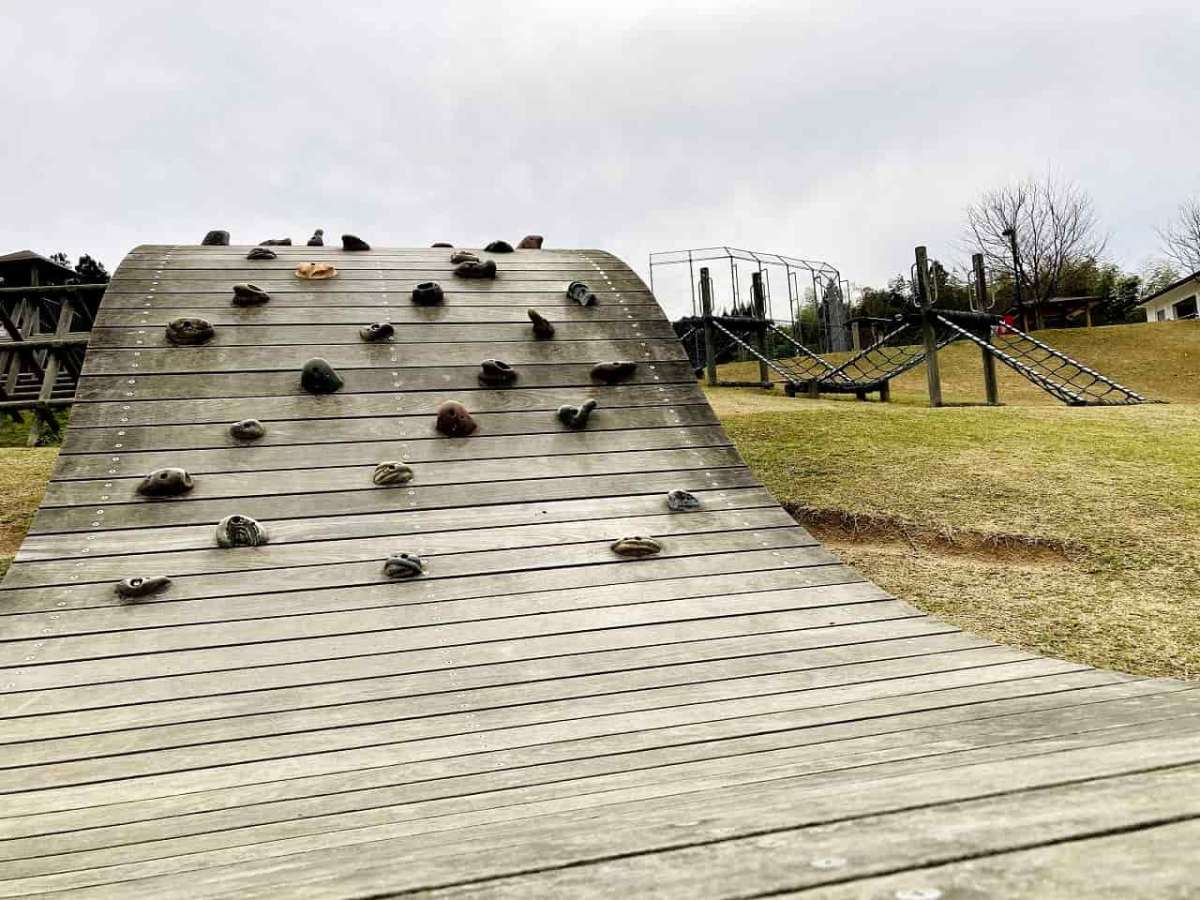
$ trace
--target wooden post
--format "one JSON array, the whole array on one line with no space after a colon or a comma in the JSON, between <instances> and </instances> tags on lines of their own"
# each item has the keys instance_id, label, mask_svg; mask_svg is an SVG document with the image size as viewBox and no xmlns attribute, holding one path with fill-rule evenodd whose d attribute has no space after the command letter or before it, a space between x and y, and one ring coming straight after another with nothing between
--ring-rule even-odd
<instances>
[{"instance_id":1,"label":"wooden post","mask_svg":"<svg viewBox=\"0 0 1200 900\"><path fill-rule=\"evenodd\" d=\"M886 403L890 401L890 380L881 381L879 388L879 394L880 402Z\"/></svg>"},{"instance_id":2,"label":"wooden post","mask_svg":"<svg viewBox=\"0 0 1200 900\"><path fill-rule=\"evenodd\" d=\"M752 275L752 305L754 318L761 323L756 329L755 344L760 356L768 357L768 340L766 326L765 296L761 271L754 271ZM760 358L759 363L759 380L764 384L770 384L770 374L766 363Z\"/></svg>"},{"instance_id":3,"label":"wooden post","mask_svg":"<svg viewBox=\"0 0 1200 900\"><path fill-rule=\"evenodd\" d=\"M713 386L717 385L717 365L714 346L714 331L712 321L712 289L709 271L708 267L701 267L700 272L700 286L705 354L706 380L708 385Z\"/></svg>"},{"instance_id":4,"label":"wooden post","mask_svg":"<svg viewBox=\"0 0 1200 900\"><path fill-rule=\"evenodd\" d=\"M985 348L981 348L982 364L986 399L986 403L992 406L999 405L997 381L994 356ZM972 255L972 261L975 279L976 308L981 311L986 310L988 305L986 275L983 254L977 253ZM990 328L984 338L990 345L991 337Z\"/></svg>"},{"instance_id":5,"label":"wooden post","mask_svg":"<svg viewBox=\"0 0 1200 900\"><path fill-rule=\"evenodd\" d=\"M47 356L45 370L38 398L40 404L44 404L52 398L60 367L60 354L51 352ZM28 439L28 446L37 447L45 431L53 435L58 433L57 420L44 405L38 408L43 409L48 413L43 417L35 417L31 424ZM72 298L68 295L62 301L56 325L55 335L61 336L68 333L74 317L74 308ZM61 352L66 355L65 349Z\"/></svg>"},{"instance_id":6,"label":"wooden post","mask_svg":"<svg viewBox=\"0 0 1200 900\"><path fill-rule=\"evenodd\" d=\"M851 330L852 350L856 353L862 351L861 342L860 325L859 321L855 320L851 322Z\"/></svg>"},{"instance_id":7,"label":"wooden post","mask_svg":"<svg viewBox=\"0 0 1200 900\"><path fill-rule=\"evenodd\" d=\"M932 303L930 290L927 251L924 246L915 247L918 296L922 311L922 332L925 354L929 402L930 407L942 407L942 397L939 365L937 355L937 337L931 310Z\"/></svg>"}]
</instances>

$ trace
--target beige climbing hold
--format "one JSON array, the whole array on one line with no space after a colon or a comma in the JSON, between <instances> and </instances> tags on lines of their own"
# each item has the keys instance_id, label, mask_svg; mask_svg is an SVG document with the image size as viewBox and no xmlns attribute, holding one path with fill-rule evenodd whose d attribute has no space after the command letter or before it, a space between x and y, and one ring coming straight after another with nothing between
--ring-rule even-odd
<instances>
[{"instance_id":1,"label":"beige climbing hold","mask_svg":"<svg viewBox=\"0 0 1200 900\"><path fill-rule=\"evenodd\" d=\"M294 273L296 277L306 280L326 280L334 278L338 274L336 268L330 264L324 263L307 262L299 264Z\"/></svg>"},{"instance_id":2,"label":"beige climbing hold","mask_svg":"<svg viewBox=\"0 0 1200 900\"><path fill-rule=\"evenodd\" d=\"M631 536L619 539L611 545L612 551L618 555L630 557L644 557L660 553L662 549L661 544L653 538L642 536Z\"/></svg>"}]
</instances>

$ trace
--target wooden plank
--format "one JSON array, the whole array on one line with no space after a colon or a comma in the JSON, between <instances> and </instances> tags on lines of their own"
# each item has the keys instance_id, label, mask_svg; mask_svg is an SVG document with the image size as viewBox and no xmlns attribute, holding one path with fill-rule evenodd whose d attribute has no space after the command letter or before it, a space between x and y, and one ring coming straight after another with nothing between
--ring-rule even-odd
<instances>
[{"instance_id":1,"label":"wooden plank","mask_svg":"<svg viewBox=\"0 0 1200 900\"><path fill-rule=\"evenodd\" d=\"M286 276L263 278L261 273L251 269L214 273L209 278L201 271L184 278L163 276L163 280L122 278L121 290L159 297L188 293L220 291L228 296L233 283L254 282L272 295L292 293L335 295L352 298L361 293L383 293L408 297L418 285L432 281L447 282L443 290L478 295L490 295L500 303L506 300L505 294L534 294L562 296L571 280L588 280L590 273L583 270L559 273L502 272L493 280L456 279L445 270L410 271L387 277L354 278L342 275L335 279L320 281L305 280ZM598 294L601 290L614 298L625 293L645 291L645 285L637 278L625 277L590 285Z\"/></svg>"},{"instance_id":2,"label":"wooden plank","mask_svg":"<svg viewBox=\"0 0 1200 900\"><path fill-rule=\"evenodd\" d=\"M503 310L508 315L520 315L531 305L548 316L552 313L600 322L603 310L611 317L624 312L655 319L663 314L646 291L604 291L597 288L597 302L582 310L576 302L557 291L509 290L486 288L467 290L458 285L446 285L441 311L460 310L466 315L474 315L481 310ZM231 309L231 288L179 290L162 292L130 287L118 282L106 292L103 301L103 310L136 310L150 317L157 315L157 309ZM377 317L413 308L410 291L363 290L345 293L301 289L283 290L275 288L267 308L271 310L344 308L375 308Z\"/></svg>"},{"instance_id":3,"label":"wooden plank","mask_svg":"<svg viewBox=\"0 0 1200 900\"><path fill-rule=\"evenodd\" d=\"M416 329L420 326L449 326L493 323L531 327L526 308L519 305L472 305L467 294L452 304L430 307L417 306L401 298L366 306L339 305L281 306L273 302L255 307L234 307L227 301L215 307L213 295L196 295L196 302L166 303L159 300L147 307L142 299L135 309L109 305L105 299L104 328L162 328L172 319L188 315L200 315L216 327L245 325L266 326L303 325L317 323L332 325L360 325L373 321L387 320L401 329ZM565 328L612 322L661 323L667 319L655 304L599 305L585 308L573 303L555 303L539 309L544 318Z\"/></svg>"}]
</instances>

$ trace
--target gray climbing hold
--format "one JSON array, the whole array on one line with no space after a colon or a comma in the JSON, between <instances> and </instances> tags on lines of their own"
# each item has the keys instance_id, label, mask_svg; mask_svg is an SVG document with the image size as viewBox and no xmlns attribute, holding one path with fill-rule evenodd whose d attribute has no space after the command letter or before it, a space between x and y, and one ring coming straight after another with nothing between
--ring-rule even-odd
<instances>
[{"instance_id":1,"label":"gray climbing hold","mask_svg":"<svg viewBox=\"0 0 1200 900\"><path fill-rule=\"evenodd\" d=\"M320 247L324 246L323 235L324 234L323 229L318 228L307 242L307 246L312 247Z\"/></svg>"},{"instance_id":2,"label":"gray climbing hold","mask_svg":"<svg viewBox=\"0 0 1200 900\"><path fill-rule=\"evenodd\" d=\"M356 236L351 234L344 234L342 237L342 250L348 252L359 252L372 250L370 246L367 242Z\"/></svg>"},{"instance_id":3,"label":"gray climbing hold","mask_svg":"<svg viewBox=\"0 0 1200 900\"><path fill-rule=\"evenodd\" d=\"M234 439L242 441L257 441L266 435L266 428L260 420L251 418L236 422L230 426L229 432Z\"/></svg>"},{"instance_id":4,"label":"gray climbing hold","mask_svg":"<svg viewBox=\"0 0 1200 900\"><path fill-rule=\"evenodd\" d=\"M553 338L555 331L553 324L543 317L539 312L531 308L527 310L528 316L533 324L533 333L536 339L545 340Z\"/></svg>"},{"instance_id":5,"label":"gray climbing hold","mask_svg":"<svg viewBox=\"0 0 1200 900\"><path fill-rule=\"evenodd\" d=\"M443 288L436 282L423 282L414 287L411 294L411 298L414 303L421 306L433 306L441 304L444 298Z\"/></svg>"},{"instance_id":6,"label":"gray climbing hold","mask_svg":"<svg viewBox=\"0 0 1200 900\"><path fill-rule=\"evenodd\" d=\"M585 427L591 414L598 404L594 399L588 399L578 406L568 405L560 406L557 412L557 416L562 423L573 429L581 429Z\"/></svg>"},{"instance_id":7,"label":"gray climbing hold","mask_svg":"<svg viewBox=\"0 0 1200 900\"><path fill-rule=\"evenodd\" d=\"M137 488L137 494L148 497L169 497L182 495L192 490L194 482L190 475L185 469L176 467L163 467L154 470L147 474Z\"/></svg>"},{"instance_id":8,"label":"gray climbing hold","mask_svg":"<svg viewBox=\"0 0 1200 900\"><path fill-rule=\"evenodd\" d=\"M495 253L512 253L514 248L507 241L501 240L497 240L490 243L484 248L486 252Z\"/></svg>"},{"instance_id":9,"label":"gray climbing hold","mask_svg":"<svg viewBox=\"0 0 1200 900\"><path fill-rule=\"evenodd\" d=\"M301 374L301 386L307 391L314 394L327 394L335 392L344 385L344 381L336 372L327 360L318 357L309 360L304 364Z\"/></svg>"},{"instance_id":10,"label":"gray climbing hold","mask_svg":"<svg viewBox=\"0 0 1200 900\"><path fill-rule=\"evenodd\" d=\"M385 561L383 568L384 576L395 579L406 579L416 577L424 572L424 563L417 554L402 552L389 556Z\"/></svg>"},{"instance_id":11,"label":"gray climbing hold","mask_svg":"<svg viewBox=\"0 0 1200 900\"><path fill-rule=\"evenodd\" d=\"M637 368L637 363L629 361L617 361L598 364L591 369L591 377L608 385L613 385L626 380L632 376Z\"/></svg>"},{"instance_id":12,"label":"gray climbing hold","mask_svg":"<svg viewBox=\"0 0 1200 900\"><path fill-rule=\"evenodd\" d=\"M583 306L590 306L596 304L597 300L595 293L591 290L587 284L579 281L572 281L566 291L567 297Z\"/></svg>"},{"instance_id":13,"label":"gray climbing hold","mask_svg":"<svg viewBox=\"0 0 1200 900\"><path fill-rule=\"evenodd\" d=\"M269 247L272 246L292 246L292 241L290 237L287 238L273 239L268 239L260 242L259 246Z\"/></svg>"},{"instance_id":14,"label":"gray climbing hold","mask_svg":"<svg viewBox=\"0 0 1200 900\"><path fill-rule=\"evenodd\" d=\"M446 249L453 248L453 244L446 242L438 241L440 242L435 242L430 246L433 248L442 248Z\"/></svg>"},{"instance_id":15,"label":"gray climbing hold","mask_svg":"<svg viewBox=\"0 0 1200 900\"><path fill-rule=\"evenodd\" d=\"M230 236L228 231L222 230L211 230L206 233L201 243L202 246L228 246L230 242Z\"/></svg>"},{"instance_id":16,"label":"gray climbing hold","mask_svg":"<svg viewBox=\"0 0 1200 900\"><path fill-rule=\"evenodd\" d=\"M213 326L207 320L197 317L185 317L171 320L165 328L166 340L175 345L201 345L212 339L215 333Z\"/></svg>"},{"instance_id":17,"label":"gray climbing hold","mask_svg":"<svg viewBox=\"0 0 1200 900\"><path fill-rule=\"evenodd\" d=\"M269 248L259 246L251 249L247 254L246 260L273 260L277 258L277 253Z\"/></svg>"},{"instance_id":18,"label":"gray climbing hold","mask_svg":"<svg viewBox=\"0 0 1200 900\"><path fill-rule=\"evenodd\" d=\"M375 468L372 477L373 483L379 486L393 486L407 483L413 479L414 473L411 467L403 462L395 461L380 462Z\"/></svg>"},{"instance_id":19,"label":"gray climbing hold","mask_svg":"<svg viewBox=\"0 0 1200 900\"><path fill-rule=\"evenodd\" d=\"M669 509L676 512L685 511L691 511L701 507L701 501L693 494L687 491L679 489L669 491L666 498L666 503Z\"/></svg>"},{"instance_id":20,"label":"gray climbing hold","mask_svg":"<svg viewBox=\"0 0 1200 900\"><path fill-rule=\"evenodd\" d=\"M450 262L456 265L465 262L472 261L479 262L479 257L474 252L467 250L459 250L450 255Z\"/></svg>"},{"instance_id":21,"label":"gray climbing hold","mask_svg":"<svg viewBox=\"0 0 1200 900\"><path fill-rule=\"evenodd\" d=\"M473 279L492 279L496 278L497 268L495 262L491 260L484 262L476 260L467 260L457 265L454 270L454 274L459 277Z\"/></svg>"},{"instance_id":22,"label":"gray climbing hold","mask_svg":"<svg viewBox=\"0 0 1200 900\"><path fill-rule=\"evenodd\" d=\"M245 284L235 284L232 289L233 293L232 303L236 306L245 307L262 305L270 301L270 295L262 288L256 285L249 283Z\"/></svg>"},{"instance_id":23,"label":"gray climbing hold","mask_svg":"<svg viewBox=\"0 0 1200 900\"><path fill-rule=\"evenodd\" d=\"M486 359L481 364L481 370L478 377L483 384L491 386L501 386L510 385L517 380L517 372L509 364L497 359Z\"/></svg>"},{"instance_id":24,"label":"gray climbing hold","mask_svg":"<svg viewBox=\"0 0 1200 900\"><path fill-rule=\"evenodd\" d=\"M527 235L517 244L517 249L542 249L543 243L543 236L539 235Z\"/></svg>"},{"instance_id":25,"label":"gray climbing hold","mask_svg":"<svg viewBox=\"0 0 1200 900\"><path fill-rule=\"evenodd\" d=\"M660 553L662 549L661 544L653 538L642 536L632 536L622 538L614 542L611 546L612 551L618 555L630 557L644 557Z\"/></svg>"},{"instance_id":26,"label":"gray climbing hold","mask_svg":"<svg viewBox=\"0 0 1200 900\"><path fill-rule=\"evenodd\" d=\"M152 595L166 589L171 583L171 579L165 576L135 576L123 579L115 585L115 591L118 596L127 599L138 599Z\"/></svg>"},{"instance_id":27,"label":"gray climbing hold","mask_svg":"<svg viewBox=\"0 0 1200 900\"><path fill-rule=\"evenodd\" d=\"M233 514L221 519L216 528L216 539L218 546L223 548L246 547L265 545L268 541L268 534L261 524L251 517L238 514Z\"/></svg>"},{"instance_id":28,"label":"gray climbing hold","mask_svg":"<svg viewBox=\"0 0 1200 900\"><path fill-rule=\"evenodd\" d=\"M379 342L386 341L393 337L395 332L393 325L387 322L376 322L360 328L359 333L360 337L365 341L370 342Z\"/></svg>"},{"instance_id":29,"label":"gray climbing hold","mask_svg":"<svg viewBox=\"0 0 1200 900\"><path fill-rule=\"evenodd\" d=\"M476 430L477 424L464 405L457 401L450 400L444 402L438 407L436 421L436 429L441 433L450 437L461 437L469 435Z\"/></svg>"}]
</instances>

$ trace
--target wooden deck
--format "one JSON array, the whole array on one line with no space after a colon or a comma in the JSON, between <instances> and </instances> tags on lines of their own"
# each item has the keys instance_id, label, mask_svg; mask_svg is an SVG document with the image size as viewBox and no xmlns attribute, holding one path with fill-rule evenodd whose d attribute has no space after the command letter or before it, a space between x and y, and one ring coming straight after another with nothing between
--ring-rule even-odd
<instances>
[{"instance_id":1,"label":"wooden deck","mask_svg":"<svg viewBox=\"0 0 1200 900\"><path fill-rule=\"evenodd\" d=\"M656 301L629 267L602 251L523 251L499 257L496 282L456 280L443 250L277 248L278 261L246 262L246 248L141 246L120 265L100 312L66 443L41 509L0 593L0 896L323 898L431 895L902 898L1196 896L1200 806L1200 698L1194 685L1109 673L992 644L918 612L842 565L778 507L729 445ZM187 467L197 485L182 499L148 502L134 492L141 475L165 464ZM234 511L265 522L270 544L218 550L213 525ZM342 392L316 398L299 390L298 369L311 356L327 357L346 379ZM433 431L433 412L442 399L461 399L479 419L476 435L450 440ZM188 313L208 317L218 333L205 347L167 346L163 324ZM171 575L168 591L137 603L118 600L112 586L127 575ZM423 578L393 583L381 575L383 558L403 549L427 560ZM659 538L663 554L636 561L613 555L610 542L635 533ZM594 384L589 367L614 358L638 361L636 376L618 387ZM515 387L484 389L475 374L488 356L519 368ZM407 460L417 477L402 487L374 487L371 470L385 459ZM586 431L559 424L555 408L591 397L600 405ZM263 419L269 432L257 445L236 447L226 427L244 416ZM252 280L273 294L264 308L231 307L230 285ZM407 291L431 278L448 288L443 308L414 307ZM289 274L298 261L335 263L338 279L303 283ZM357 327L380 319L396 323L394 343L362 343ZM525 309L533 305L557 325L554 341L533 341ZM673 487L697 493L702 510L672 514L663 497ZM563 296L573 278L595 287L601 303L582 309Z\"/></svg>"}]
</instances>

